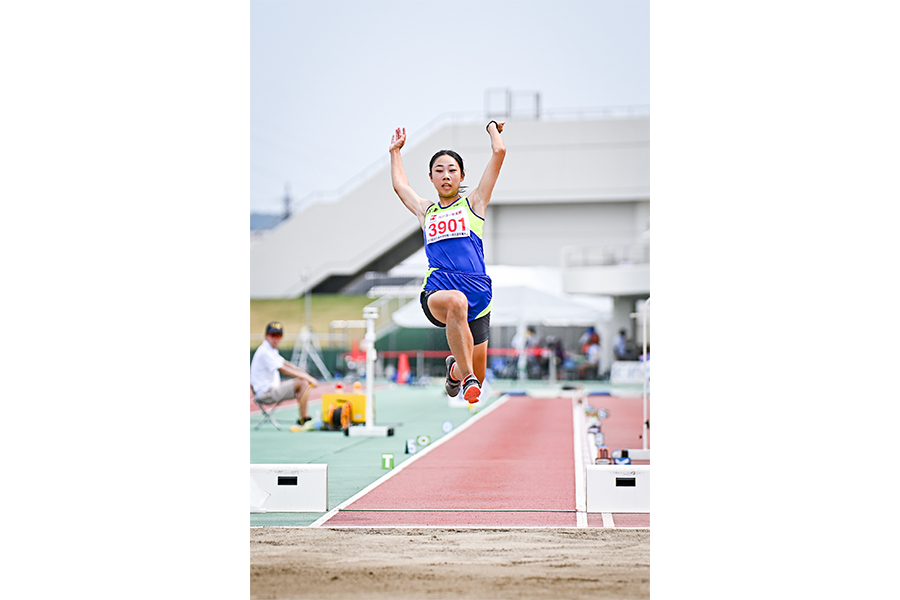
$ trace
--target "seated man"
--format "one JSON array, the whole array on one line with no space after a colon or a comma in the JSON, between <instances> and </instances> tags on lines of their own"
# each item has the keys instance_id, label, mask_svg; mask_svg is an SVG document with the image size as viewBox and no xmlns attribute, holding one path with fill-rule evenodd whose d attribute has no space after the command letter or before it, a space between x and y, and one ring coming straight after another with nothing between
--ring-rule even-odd
<instances>
[{"instance_id":1,"label":"seated man","mask_svg":"<svg viewBox=\"0 0 900 600\"><path fill-rule=\"evenodd\" d=\"M265 339L254 354L250 366L251 399L255 398L262 403L269 404L295 397L299 406L299 417L297 424L302 425L311 420L307 411L307 390L318 384L317 380L280 355L277 348L283 336L283 325L278 322L270 322L266 328ZM294 378L282 381L279 372Z\"/></svg>"}]
</instances>

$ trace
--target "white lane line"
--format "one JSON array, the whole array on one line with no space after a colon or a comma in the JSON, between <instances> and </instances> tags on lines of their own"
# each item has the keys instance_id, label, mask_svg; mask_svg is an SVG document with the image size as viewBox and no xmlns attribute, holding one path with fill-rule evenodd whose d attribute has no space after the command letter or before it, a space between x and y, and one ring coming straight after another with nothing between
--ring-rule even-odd
<instances>
[{"instance_id":1,"label":"white lane line","mask_svg":"<svg viewBox=\"0 0 900 600\"><path fill-rule=\"evenodd\" d=\"M580 528L588 526L586 507L584 441L584 430L585 424L583 407L578 403L574 396L572 400L573 412L574 444L575 484L576 526Z\"/></svg>"},{"instance_id":2,"label":"white lane line","mask_svg":"<svg viewBox=\"0 0 900 600\"><path fill-rule=\"evenodd\" d=\"M614 524L612 513L601 513L603 523L603 527L614 528L616 527L615 522Z\"/></svg>"},{"instance_id":3,"label":"white lane line","mask_svg":"<svg viewBox=\"0 0 900 600\"><path fill-rule=\"evenodd\" d=\"M397 474L410 464L419 459L435 448L445 443L508 401L511 396L504 395L487 408L481 411L448 434L423 449L362 490L355 495L340 504L309 525L307 527L320 527L342 509L351 504Z\"/></svg>"}]
</instances>

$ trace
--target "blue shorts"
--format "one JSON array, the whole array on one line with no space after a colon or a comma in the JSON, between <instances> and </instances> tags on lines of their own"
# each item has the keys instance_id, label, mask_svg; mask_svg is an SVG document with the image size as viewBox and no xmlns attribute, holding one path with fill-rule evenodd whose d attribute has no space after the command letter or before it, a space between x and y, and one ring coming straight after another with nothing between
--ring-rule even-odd
<instances>
[{"instance_id":1,"label":"blue shorts","mask_svg":"<svg viewBox=\"0 0 900 600\"><path fill-rule=\"evenodd\" d=\"M422 288L423 292L445 290L450 291L454 290L462 292L468 300L468 320L471 321L487 314L490 310L492 298L492 282L488 275L442 269L434 269L427 274Z\"/></svg>"}]
</instances>

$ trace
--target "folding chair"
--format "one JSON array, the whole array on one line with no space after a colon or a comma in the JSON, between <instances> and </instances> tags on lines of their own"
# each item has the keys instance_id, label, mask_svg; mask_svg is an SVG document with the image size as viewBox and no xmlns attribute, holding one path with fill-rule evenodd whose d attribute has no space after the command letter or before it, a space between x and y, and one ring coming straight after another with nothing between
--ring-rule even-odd
<instances>
[{"instance_id":1,"label":"folding chair","mask_svg":"<svg viewBox=\"0 0 900 600\"><path fill-rule=\"evenodd\" d=\"M261 401L256 397L254 395L254 400L262 414L262 419L254 426L254 430L260 428L264 423L269 422L273 424L280 431L282 428L278 422L273 416L273 414L278 405L285 400L271 401L272 402ZM267 412L266 408L267 406L271 407ZM293 400L293 398L288 398L289 400Z\"/></svg>"},{"instance_id":2,"label":"folding chair","mask_svg":"<svg viewBox=\"0 0 900 600\"><path fill-rule=\"evenodd\" d=\"M258 429L266 422L271 422L277 429L282 430L281 426L273 416L273 414L278 405L286 401L295 401L295 397L290 397L282 400L274 401L260 401L258 397L254 393L254 400L263 415L262 419L254 426L254 429ZM309 393L311 386L307 386L301 399L305 398ZM266 406L270 407L268 411L266 410Z\"/></svg>"}]
</instances>

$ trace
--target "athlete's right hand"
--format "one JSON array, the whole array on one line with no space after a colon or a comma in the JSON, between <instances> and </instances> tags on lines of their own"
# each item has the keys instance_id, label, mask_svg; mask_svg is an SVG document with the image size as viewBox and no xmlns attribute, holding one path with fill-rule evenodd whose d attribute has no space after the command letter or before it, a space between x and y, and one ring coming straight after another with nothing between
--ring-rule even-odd
<instances>
[{"instance_id":1,"label":"athlete's right hand","mask_svg":"<svg viewBox=\"0 0 900 600\"><path fill-rule=\"evenodd\" d=\"M389 148L389 152L394 150L398 150L404 146L406 139L406 135L405 128L397 128L392 138L391 143Z\"/></svg>"}]
</instances>

